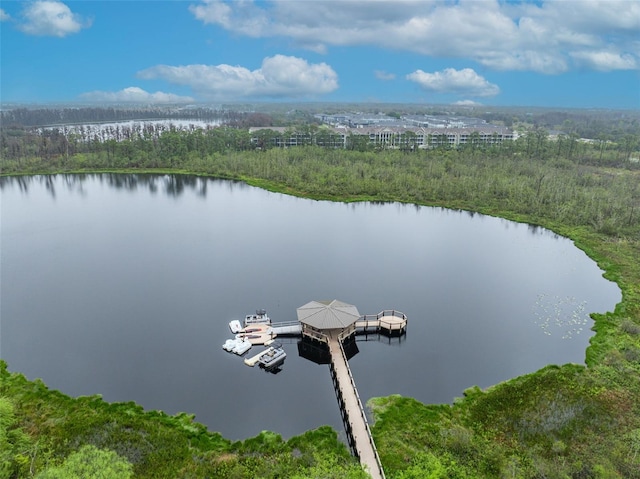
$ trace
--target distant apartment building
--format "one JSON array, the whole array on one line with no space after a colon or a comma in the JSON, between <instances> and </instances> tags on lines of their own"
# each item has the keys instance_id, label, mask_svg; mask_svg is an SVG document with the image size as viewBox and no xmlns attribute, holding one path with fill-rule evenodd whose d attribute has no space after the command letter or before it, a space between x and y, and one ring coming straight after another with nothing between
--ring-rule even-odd
<instances>
[{"instance_id":1,"label":"distant apartment building","mask_svg":"<svg viewBox=\"0 0 640 479\"><path fill-rule=\"evenodd\" d=\"M456 127L429 127L383 126L363 126L349 127L345 126L331 127L325 126L313 131L274 127L268 128L251 128L252 142L258 146L263 142L268 141L270 147L288 147L306 145L315 145L333 148L346 148L354 141L366 140L367 144L377 147L399 149L422 149L446 146L455 147L473 143L484 145L496 145L514 139L514 132L508 128L484 123L472 126ZM265 136L265 132L270 132L270 136Z\"/></svg>"},{"instance_id":2,"label":"distant apartment building","mask_svg":"<svg viewBox=\"0 0 640 479\"><path fill-rule=\"evenodd\" d=\"M425 127L413 128L393 127L358 129L354 132L350 130L354 134L365 135L369 137L370 142L376 145L387 145L391 147L404 147L414 145L418 148L426 148L447 145L453 147L464 145L474 142L485 145L499 144L505 141L510 141L514 139L513 132L507 128L485 124L477 127L473 127L423 128Z\"/></svg>"}]
</instances>

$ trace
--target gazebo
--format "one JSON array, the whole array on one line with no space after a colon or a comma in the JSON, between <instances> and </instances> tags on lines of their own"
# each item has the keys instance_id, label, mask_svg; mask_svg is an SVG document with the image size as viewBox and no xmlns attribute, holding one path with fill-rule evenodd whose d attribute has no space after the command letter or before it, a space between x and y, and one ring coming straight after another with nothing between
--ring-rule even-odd
<instances>
[{"instance_id":1,"label":"gazebo","mask_svg":"<svg viewBox=\"0 0 640 479\"><path fill-rule=\"evenodd\" d=\"M312 301L298 308L297 309L297 317L302 326L302 336L315 340L323 342L327 342L329 336L337 336L341 335L341 339L345 339L354 334L356 330L355 323L361 316L356 307L335 299L331 301Z\"/></svg>"}]
</instances>

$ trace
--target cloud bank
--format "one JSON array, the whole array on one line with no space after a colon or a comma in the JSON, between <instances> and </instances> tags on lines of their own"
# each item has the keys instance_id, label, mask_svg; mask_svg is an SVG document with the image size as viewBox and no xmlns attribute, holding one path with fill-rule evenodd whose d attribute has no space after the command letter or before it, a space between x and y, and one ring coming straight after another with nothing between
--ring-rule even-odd
<instances>
[{"instance_id":1,"label":"cloud bank","mask_svg":"<svg viewBox=\"0 0 640 479\"><path fill-rule=\"evenodd\" d=\"M458 70L451 68L447 68L442 71L431 73L418 70L406 76L408 80L415 82L423 89L439 93L451 93L459 95L477 97L487 97L497 95L500 91L498 86L489 82L472 69L468 68Z\"/></svg>"},{"instance_id":2,"label":"cloud bank","mask_svg":"<svg viewBox=\"0 0 640 479\"><path fill-rule=\"evenodd\" d=\"M272 37L289 38L295 45L323 53L329 46L372 45L437 57L469 58L487 67L499 70L522 70L551 74L561 73L577 67L601 71L640 69L640 42L636 33L640 30L640 2L624 0L601 0L579 1L545 0L538 2L505 2L496 0L420 1L360 1L356 0L337 3L333 0L291 1L286 0L227 2L219 0L206 0L188 7L195 18L206 24L215 25L237 34L255 38Z\"/></svg>"},{"instance_id":3,"label":"cloud bank","mask_svg":"<svg viewBox=\"0 0 640 479\"><path fill-rule=\"evenodd\" d=\"M70 34L79 32L82 28L86 28L90 26L91 22L87 20L83 20L79 15L73 13L67 5L61 2L52 0L42 0L27 4L22 13L22 20L18 28L29 35L64 37Z\"/></svg>"},{"instance_id":4,"label":"cloud bank","mask_svg":"<svg viewBox=\"0 0 640 479\"><path fill-rule=\"evenodd\" d=\"M253 71L241 66L222 65L207 65L197 64L181 66L158 65L138 72L137 76L142 79L163 79L173 84L189 86L197 95L210 100L229 100L254 97L287 98L311 97L332 92L338 88L337 73L326 63L310 64L304 59L290 56L276 55L264 58L261 67Z\"/></svg>"},{"instance_id":5,"label":"cloud bank","mask_svg":"<svg viewBox=\"0 0 640 479\"><path fill-rule=\"evenodd\" d=\"M480 106L483 104L472 100L467 100L469 99L466 100L460 100L453 103L453 105L462 106Z\"/></svg>"},{"instance_id":6,"label":"cloud bank","mask_svg":"<svg viewBox=\"0 0 640 479\"><path fill-rule=\"evenodd\" d=\"M129 87L122 90L114 92L100 91L94 91L85 93L80 96L83 100L95 102L138 103L168 103L172 104L179 103L189 103L194 101L193 97L181 96L169 93L160 92L150 93L138 87Z\"/></svg>"}]
</instances>

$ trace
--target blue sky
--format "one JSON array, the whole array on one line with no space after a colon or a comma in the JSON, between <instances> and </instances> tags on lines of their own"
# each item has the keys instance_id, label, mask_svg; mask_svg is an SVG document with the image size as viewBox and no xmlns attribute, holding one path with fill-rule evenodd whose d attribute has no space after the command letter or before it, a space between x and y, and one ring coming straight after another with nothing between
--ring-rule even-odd
<instances>
[{"instance_id":1,"label":"blue sky","mask_svg":"<svg viewBox=\"0 0 640 479\"><path fill-rule=\"evenodd\" d=\"M534 2L485 0L433 1L336 0L236 1L203 0L75 1L0 1L0 99L4 104L15 102L40 103L66 102L219 103L270 101L382 102L607 108L640 108L640 0L543 0Z\"/></svg>"}]
</instances>

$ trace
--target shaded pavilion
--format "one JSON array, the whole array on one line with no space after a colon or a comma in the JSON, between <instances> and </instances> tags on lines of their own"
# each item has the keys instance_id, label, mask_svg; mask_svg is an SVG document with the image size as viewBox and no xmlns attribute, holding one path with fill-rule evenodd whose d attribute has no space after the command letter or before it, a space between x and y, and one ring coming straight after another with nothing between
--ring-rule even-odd
<instances>
[{"instance_id":1,"label":"shaded pavilion","mask_svg":"<svg viewBox=\"0 0 640 479\"><path fill-rule=\"evenodd\" d=\"M298 320L301 324L301 328L302 336L314 340L324 342L328 342L329 338L335 338L343 340L355 334L356 330L356 321L362 317L355 306L335 299L331 301L312 301L298 308L297 313Z\"/></svg>"}]
</instances>

